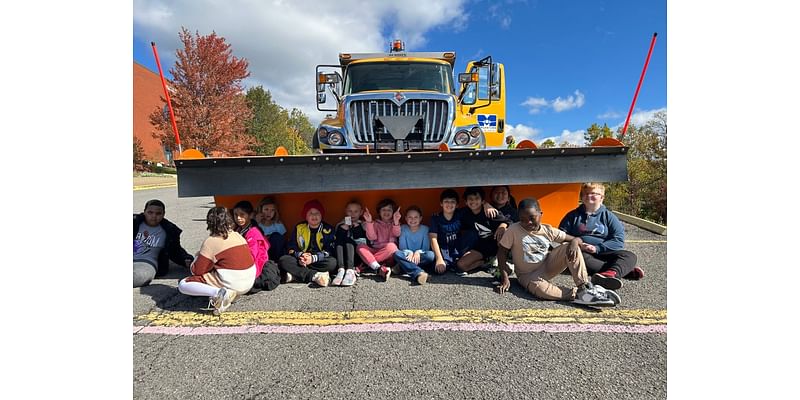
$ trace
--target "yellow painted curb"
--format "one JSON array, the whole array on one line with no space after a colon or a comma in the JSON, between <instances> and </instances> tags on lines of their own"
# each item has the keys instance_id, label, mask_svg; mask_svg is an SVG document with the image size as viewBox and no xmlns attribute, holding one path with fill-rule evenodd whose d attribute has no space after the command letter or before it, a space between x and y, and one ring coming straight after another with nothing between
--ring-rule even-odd
<instances>
[{"instance_id":1,"label":"yellow painted curb","mask_svg":"<svg viewBox=\"0 0 800 400\"><path fill-rule=\"evenodd\" d=\"M626 310L608 309L600 311L590 311L578 309L562 310L548 309L488 310L467 309L445 310L415 310L369 310L345 312L326 311L314 312L265 311L227 312L215 317L209 312L153 312L133 318L140 325L180 327L193 326L241 326L264 325L292 325L323 326L353 324L410 323L432 322L489 323L523 324L540 323L620 324L652 325L657 324L666 324L666 310L656 310L640 309Z\"/></svg>"}]
</instances>

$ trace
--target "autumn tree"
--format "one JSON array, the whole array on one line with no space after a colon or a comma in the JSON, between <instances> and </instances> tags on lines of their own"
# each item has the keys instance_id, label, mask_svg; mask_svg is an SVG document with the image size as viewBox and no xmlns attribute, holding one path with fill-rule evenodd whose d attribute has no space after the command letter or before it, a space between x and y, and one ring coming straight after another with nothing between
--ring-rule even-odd
<instances>
[{"instance_id":1,"label":"autumn tree","mask_svg":"<svg viewBox=\"0 0 800 400\"><path fill-rule=\"evenodd\" d=\"M246 102L251 111L252 117L247 123L247 132L254 140L255 144L253 148L258 155L272 155L278 146L283 146L292 154L306 154L310 153L309 143L314 129L305 114L296 108L289 112L274 101L269 91L260 86L248 89L246 96Z\"/></svg>"},{"instance_id":2,"label":"autumn tree","mask_svg":"<svg viewBox=\"0 0 800 400\"><path fill-rule=\"evenodd\" d=\"M195 148L206 154L233 156L252 154L253 138L245 133L246 125L251 115L243 94L242 80L249 76L247 60L233 56L230 44L214 32L206 36L200 36L198 32L193 35L185 28L178 34L184 48L176 51L177 60L174 67L169 70L173 77L170 87L170 95L180 138L183 148ZM152 135L165 145L176 148L169 115L160 107L152 112L149 119L156 129Z\"/></svg>"},{"instance_id":3,"label":"autumn tree","mask_svg":"<svg viewBox=\"0 0 800 400\"><path fill-rule=\"evenodd\" d=\"M555 141L551 138L549 138L545 140L538 146L541 148L554 148L556 145Z\"/></svg>"},{"instance_id":4,"label":"autumn tree","mask_svg":"<svg viewBox=\"0 0 800 400\"><path fill-rule=\"evenodd\" d=\"M666 223L667 219L667 135L666 112L661 111L655 114L653 118L641 126L630 125L624 137L621 134L621 128L616 135L617 139L629 146L628 159L629 181L610 184L607 191L605 203L612 209L650 220L659 223Z\"/></svg>"}]
</instances>

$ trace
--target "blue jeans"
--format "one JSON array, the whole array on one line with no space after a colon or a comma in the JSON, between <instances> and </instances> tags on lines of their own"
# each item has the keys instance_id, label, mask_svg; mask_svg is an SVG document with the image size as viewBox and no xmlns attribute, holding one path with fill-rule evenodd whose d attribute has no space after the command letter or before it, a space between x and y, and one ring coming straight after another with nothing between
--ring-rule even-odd
<instances>
[{"instance_id":1,"label":"blue jeans","mask_svg":"<svg viewBox=\"0 0 800 400\"><path fill-rule=\"evenodd\" d=\"M394 253L394 258L403 271L409 274L412 279L416 279L424 270L422 267L433 265L435 258L433 251L422 251L420 255L420 261L418 265L406 259L407 256L414 252L410 250L399 250Z\"/></svg>"}]
</instances>

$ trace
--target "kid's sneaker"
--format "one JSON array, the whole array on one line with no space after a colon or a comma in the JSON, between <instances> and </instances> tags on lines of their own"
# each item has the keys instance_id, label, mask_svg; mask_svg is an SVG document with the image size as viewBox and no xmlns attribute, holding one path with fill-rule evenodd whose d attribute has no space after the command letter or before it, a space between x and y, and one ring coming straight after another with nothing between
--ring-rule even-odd
<instances>
[{"instance_id":1,"label":"kid's sneaker","mask_svg":"<svg viewBox=\"0 0 800 400\"><path fill-rule=\"evenodd\" d=\"M573 302L577 304L586 305L592 307L611 307L615 306L614 300L609 299L606 293L598 290L596 286L592 285L591 283L587 283L583 288L579 289Z\"/></svg>"},{"instance_id":2,"label":"kid's sneaker","mask_svg":"<svg viewBox=\"0 0 800 400\"><path fill-rule=\"evenodd\" d=\"M625 278L633 280L639 280L643 278L644 277L644 273L643 269L637 266L629 274L625 276Z\"/></svg>"},{"instance_id":3,"label":"kid's sneaker","mask_svg":"<svg viewBox=\"0 0 800 400\"><path fill-rule=\"evenodd\" d=\"M392 272L391 268L388 267L384 265L381 265L378 271L378 275L385 279L383 280L387 282Z\"/></svg>"},{"instance_id":4,"label":"kid's sneaker","mask_svg":"<svg viewBox=\"0 0 800 400\"><path fill-rule=\"evenodd\" d=\"M594 285L595 289L599 292L605 294L609 299L613 301L615 306L620 304L621 302L621 298L615 291L606 289L602 286L598 285Z\"/></svg>"},{"instance_id":5,"label":"kid's sneaker","mask_svg":"<svg viewBox=\"0 0 800 400\"><path fill-rule=\"evenodd\" d=\"M607 289L616 290L620 289L623 285L622 281L618 279L616 271L612 270L606 270L592 275L591 282L596 285L600 285Z\"/></svg>"},{"instance_id":6,"label":"kid's sneaker","mask_svg":"<svg viewBox=\"0 0 800 400\"><path fill-rule=\"evenodd\" d=\"M343 286L353 286L356 280L356 273L354 269L347 269L345 273L344 277L341 284Z\"/></svg>"},{"instance_id":7,"label":"kid's sneaker","mask_svg":"<svg viewBox=\"0 0 800 400\"><path fill-rule=\"evenodd\" d=\"M286 272L283 272L282 275L282 283L289 283L293 281L293 277L290 273Z\"/></svg>"},{"instance_id":8,"label":"kid's sneaker","mask_svg":"<svg viewBox=\"0 0 800 400\"><path fill-rule=\"evenodd\" d=\"M224 312L229 308L233 301L236 295L235 291L224 288L220 288L215 296L211 297L210 300L211 305L214 309L213 314L217 316Z\"/></svg>"},{"instance_id":9,"label":"kid's sneaker","mask_svg":"<svg viewBox=\"0 0 800 400\"><path fill-rule=\"evenodd\" d=\"M342 284L345 274L345 269L343 268L339 268L336 275L331 284L334 286L339 286Z\"/></svg>"},{"instance_id":10,"label":"kid's sneaker","mask_svg":"<svg viewBox=\"0 0 800 400\"><path fill-rule=\"evenodd\" d=\"M424 272L421 272L417 277L416 279L419 285L423 285L426 283L429 276L428 273Z\"/></svg>"},{"instance_id":11,"label":"kid's sneaker","mask_svg":"<svg viewBox=\"0 0 800 400\"><path fill-rule=\"evenodd\" d=\"M312 281L321 287L327 287L330 281L330 277L328 272L316 272L312 278Z\"/></svg>"}]
</instances>

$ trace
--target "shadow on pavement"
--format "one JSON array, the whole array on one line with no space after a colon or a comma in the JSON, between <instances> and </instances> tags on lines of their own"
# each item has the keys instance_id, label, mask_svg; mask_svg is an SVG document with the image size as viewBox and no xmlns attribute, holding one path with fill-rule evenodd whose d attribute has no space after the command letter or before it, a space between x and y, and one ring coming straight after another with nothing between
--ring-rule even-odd
<instances>
[{"instance_id":1,"label":"shadow on pavement","mask_svg":"<svg viewBox=\"0 0 800 400\"><path fill-rule=\"evenodd\" d=\"M168 311L196 311L207 306L208 302L208 298L204 297L188 296L181 293L174 287L157 283L146 286L140 288L140 293L150 296L154 302L156 307Z\"/></svg>"}]
</instances>

